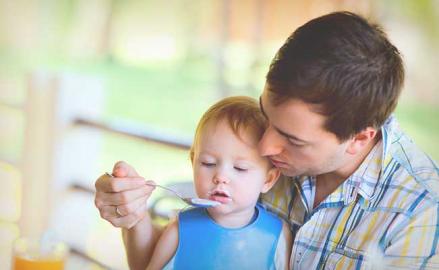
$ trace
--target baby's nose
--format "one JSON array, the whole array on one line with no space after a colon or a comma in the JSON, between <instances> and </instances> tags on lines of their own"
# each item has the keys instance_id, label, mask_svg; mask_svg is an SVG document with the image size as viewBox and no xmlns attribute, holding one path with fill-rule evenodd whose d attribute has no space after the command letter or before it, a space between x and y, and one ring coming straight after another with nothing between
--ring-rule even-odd
<instances>
[{"instance_id":1,"label":"baby's nose","mask_svg":"<svg viewBox=\"0 0 439 270\"><path fill-rule=\"evenodd\" d=\"M217 174L216 174L213 180L215 184L224 184L229 183L229 178L224 175L219 173Z\"/></svg>"}]
</instances>

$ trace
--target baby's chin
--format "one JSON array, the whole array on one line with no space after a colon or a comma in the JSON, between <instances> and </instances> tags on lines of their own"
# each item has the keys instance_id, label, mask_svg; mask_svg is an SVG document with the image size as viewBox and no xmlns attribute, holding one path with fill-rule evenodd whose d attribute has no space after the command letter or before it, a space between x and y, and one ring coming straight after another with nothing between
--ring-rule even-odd
<instances>
[{"instance_id":1,"label":"baby's chin","mask_svg":"<svg viewBox=\"0 0 439 270\"><path fill-rule=\"evenodd\" d=\"M213 207L206 208L206 209L211 217L213 218L221 216L226 215L230 212L225 205L221 205L223 204Z\"/></svg>"}]
</instances>

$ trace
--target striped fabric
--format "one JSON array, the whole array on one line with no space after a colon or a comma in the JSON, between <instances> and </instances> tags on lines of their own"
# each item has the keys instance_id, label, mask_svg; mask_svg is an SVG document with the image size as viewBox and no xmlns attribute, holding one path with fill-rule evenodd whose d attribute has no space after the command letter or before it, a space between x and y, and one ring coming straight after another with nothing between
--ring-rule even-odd
<instances>
[{"instance_id":1,"label":"striped fabric","mask_svg":"<svg viewBox=\"0 0 439 270\"><path fill-rule=\"evenodd\" d=\"M395 119L391 116L382 128L382 139L373 149L362 164L349 179L348 179L314 209L312 208L315 192L315 177L281 178L269 193L262 195L261 200L266 207L288 221L295 236L290 265L292 269L439 269L438 241L439 237L439 184L438 167L431 159L418 149L400 129Z\"/></svg>"}]
</instances>

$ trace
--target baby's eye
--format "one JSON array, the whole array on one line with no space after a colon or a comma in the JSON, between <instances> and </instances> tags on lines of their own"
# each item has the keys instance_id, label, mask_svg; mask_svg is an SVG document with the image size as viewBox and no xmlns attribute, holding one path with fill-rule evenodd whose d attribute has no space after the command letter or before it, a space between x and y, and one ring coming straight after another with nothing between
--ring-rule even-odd
<instances>
[{"instance_id":1,"label":"baby's eye","mask_svg":"<svg viewBox=\"0 0 439 270\"><path fill-rule=\"evenodd\" d=\"M209 162L201 162L201 165L207 167L212 167L216 165L215 163Z\"/></svg>"},{"instance_id":2,"label":"baby's eye","mask_svg":"<svg viewBox=\"0 0 439 270\"><path fill-rule=\"evenodd\" d=\"M249 169L246 168L235 166L234 165L234 169L240 172L245 172Z\"/></svg>"}]
</instances>

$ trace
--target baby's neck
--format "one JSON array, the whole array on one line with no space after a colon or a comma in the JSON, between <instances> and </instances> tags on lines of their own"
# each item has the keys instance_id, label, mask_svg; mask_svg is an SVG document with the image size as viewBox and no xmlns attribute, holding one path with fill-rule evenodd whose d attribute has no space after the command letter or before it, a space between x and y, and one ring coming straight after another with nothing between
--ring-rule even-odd
<instances>
[{"instance_id":1,"label":"baby's neck","mask_svg":"<svg viewBox=\"0 0 439 270\"><path fill-rule=\"evenodd\" d=\"M209 214L210 217L218 224L224 227L229 228L240 228L245 226L252 222L255 214L256 208L256 206L239 212L226 214L211 213L212 211L207 210Z\"/></svg>"}]
</instances>

